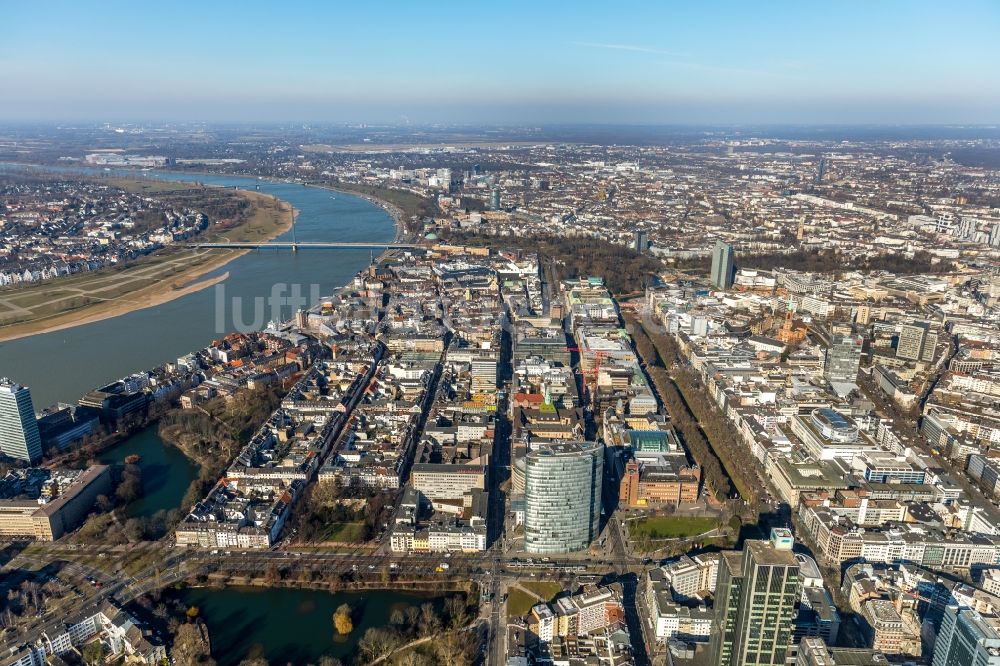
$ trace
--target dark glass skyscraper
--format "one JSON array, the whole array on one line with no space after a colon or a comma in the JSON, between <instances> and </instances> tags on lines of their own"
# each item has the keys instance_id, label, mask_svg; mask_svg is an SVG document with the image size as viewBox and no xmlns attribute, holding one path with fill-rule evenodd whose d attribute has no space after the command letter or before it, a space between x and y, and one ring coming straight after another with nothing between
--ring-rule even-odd
<instances>
[{"instance_id":1,"label":"dark glass skyscraper","mask_svg":"<svg viewBox=\"0 0 1000 666\"><path fill-rule=\"evenodd\" d=\"M773 529L769 541L748 540L742 552L725 552L720 562L716 592L716 617L713 623L711 638L711 665L716 666L784 666L792 632L792 625L797 597L799 564L792 551L793 537L788 529Z\"/></svg>"},{"instance_id":2,"label":"dark glass skyscraper","mask_svg":"<svg viewBox=\"0 0 1000 666\"><path fill-rule=\"evenodd\" d=\"M646 232L641 230L634 231L634 248L636 252L644 253L648 247L648 238Z\"/></svg>"},{"instance_id":3,"label":"dark glass skyscraper","mask_svg":"<svg viewBox=\"0 0 1000 666\"><path fill-rule=\"evenodd\" d=\"M1000 635L995 620L990 621L975 610L965 607L951 605L946 608L934 646L932 666L1000 666Z\"/></svg>"},{"instance_id":4,"label":"dark glass skyscraper","mask_svg":"<svg viewBox=\"0 0 1000 666\"><path fill-rule=\"evenodd\" d=\"M725 290L731 288L733 284L734 272L734 253L732 245L717 239L712 254L711 277L711 283L714 288L721 290Z\"/></svg>"}]
</instances>

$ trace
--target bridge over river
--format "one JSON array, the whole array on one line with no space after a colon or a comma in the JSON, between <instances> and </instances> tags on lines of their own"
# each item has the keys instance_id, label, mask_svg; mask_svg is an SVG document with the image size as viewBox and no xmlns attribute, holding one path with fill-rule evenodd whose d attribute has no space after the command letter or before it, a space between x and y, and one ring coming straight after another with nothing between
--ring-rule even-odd
<instances>
[{"instance_id":1,"label":"bridge over river","mask_svg":"<svg viewBox=\"0 0 1000 666\"><path fill-rule=\"evenodd\" d=\"M187 246L199 249L290 249L294 251L301 249L413 249L423 247L417 244L395 243L347 242L299 242L270 241L266 242L217 242L191 243Z\"/></svg>"}]
</instances>

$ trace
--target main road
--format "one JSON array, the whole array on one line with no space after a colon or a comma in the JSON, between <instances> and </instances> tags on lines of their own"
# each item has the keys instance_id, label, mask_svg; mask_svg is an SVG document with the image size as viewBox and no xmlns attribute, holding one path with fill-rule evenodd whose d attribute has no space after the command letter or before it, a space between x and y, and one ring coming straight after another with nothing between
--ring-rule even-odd
<instances>
[{"instance_id":1,"label":"main road","mask_svg":"<svg viewBox=\"0 0 1000 666\"><path fill-rule=\"evenodd\" d=\"M508 514L505 494L502 489L509 476L512 428L509 416L509 392L512 375L512 339L505 325L502 329L500 356L498 364L498 383L499 387L496 416L494 444L489 467L489 501L487 533L488 550L487 555L490 559L490 572L485 588L490 598L490 614L487 639L488 647L487 665L502 666L506 663L506 650L507 634L503 614L504 603L503 556L506 543L505 519Z\"/></svg>"}]
</instances>

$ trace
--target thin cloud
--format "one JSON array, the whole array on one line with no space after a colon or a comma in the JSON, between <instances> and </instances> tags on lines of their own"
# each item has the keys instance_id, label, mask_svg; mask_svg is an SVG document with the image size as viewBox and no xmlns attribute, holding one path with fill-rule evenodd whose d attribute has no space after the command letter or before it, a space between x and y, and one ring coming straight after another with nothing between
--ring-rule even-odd
<instances>
[{"instance_id":1,"label":"thin cloud","mask_svg":"<svg viewBox=\"0 0 1000 666\"><path fill-rule=\"evenodd\" d=\"M657 64L673 68L678 68L718 74L760 77L791 80L800 80L806 77L801 75L773 70L756 69L711 65L688 61L668 60L660 60Z\"/></svg>"},{"instance_id":2,"label":"thin cloud","mask_svg":"<svg viewBox=\"0 0 1000 666\"><path fill-rule=\"evenodd\" d=\"M665 50L638 45L589 42L572 42L573 45L589 48L626 51L659 55L674 56L678 56L679 54Z\"/></svg>"},{"instance_id":3,"label":"thin cloud","mask_svg":"<svg viewBox=\"0 0 1000 666\"><path fill-rule=\"evenodd\" d=\"M657 60L658 64L670 67L693 70L709 73L760 77L793 80L803 79L800 75L782 71L711 65L690 60L686 55L660 49L632 44L626 44L574 41L573 45L588 48L623 51L672 57L672 60ZM801 63L793 61L780 64L782 68L793 69L801 69Z\"/></svg>"}]
</instances>

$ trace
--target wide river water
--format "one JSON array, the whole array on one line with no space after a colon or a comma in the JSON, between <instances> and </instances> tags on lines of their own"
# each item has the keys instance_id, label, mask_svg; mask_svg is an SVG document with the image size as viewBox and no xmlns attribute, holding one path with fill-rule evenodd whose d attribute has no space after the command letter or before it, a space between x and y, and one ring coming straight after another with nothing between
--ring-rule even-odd
<instances>
[{"instance_id":1,"label":"wide river water","mask_svg":"<svg viewBox=\"0 0 1000 666\"><path fill-rule=\"evenodd\" d=\"M212 277L228 271L230 276L221 284L175 299L167 303L90 324L0 343L0 374L30 387L36 411L59 401L74 403L85 392L124 375L156 366L203 347L240 325L253 323L258 305L267 319L292 316L291 306L283 306L280 312L273 311L270 304L275 285L285 289L276 293L288 295L296 284L303 296L326 296L349 280L370 261L369 249L305 249L295 254L287 250L263 250L250 252L205 277ZM360 197L289 183L260 181L250 178L166 172L128 172L129 177L139 176L252 189L259 184L260 191L291 203L299 212L295 225L295 236L297 241L391 242L395 232L393 220L385 210ZM234 311L234 297L241 299L242 312ZM286 232L278 240L291 240L291 232Z\"/></svg>"},{"instance_id":2,"label":"wide river water","mask_svg":"<svg viewBox=\"0 0 1000 666\"><path fill-rule=\"evenodd\" d=\"M248 324L254 319L254 298L269 299L274 285L298 285L303 296L327 295L348 281L370 261L369 250L303 250L299 252L264 250L241 256L206 278L228 272L222 299L217 285L167 303L102 321L12 341L0 343L0 373L30 387L36 410L59 401L74 402L86 391L135 371L147 369L201 348L235 328L232 297L242 297L241 321ZM221 665L236 664L250 652L261 652L274 663L308 663L325 654L343 658L351 653L367 627L388 625L390 611L428 601L426 596L385 591L356 594L334 594L310 590L233 588L222 590L193 589L177 592L187 604L198 606L211 631L214 655ZM290 203L299 211L295 226L296 241L390 242L396 230L390 214L363 198L311 187L248 178L152 172L141 176L252 189L259 184L259 190ZM129 516L148 516L161 509L176 508L198 468L178 450L163 444L153 425L100 455L102 461L118 463L131 453L140 455L144 496L128 507ZM357 611L355 630L349 637L335 637L331 614L343 602L349 602ZM290 306L274 313L267 305L267 317L291 317ZM223 330L218 327L218 302L223 302ZM290 231L278 239L292 240ZM135 171L117 175L140 176Z\"/></svg>"},{"instance_id":3,"label":"wide river water","mask_svg":"<svg viewBox=\"0 0 1000 666\"><path fill-rule=\"evenodd\" d=\"M90 324L0 343L0 374L30 387L36 411L58 401L74 402L88 390L135 371L147 369L196 350L243 324L252 324L259 303L266 318L292 316L290 304L272 312L271 296L274 285L284 286L283 294L290 294L294 284L305 298L325 296L352 278L371 259L369 250L336 249L305 249L295 254L288 250L254 250L205 277L229 273L229 277L220 284L156 306ZM313 187L248 178L166 172L115 171L113 175L199 182L227 187L254 188L288 202L299 211L295 226L295 239L301 241L388 242L395 234L394 221L385 210L362 198ZM159 510L176 508L199 469L178 450L163 443L153 425L101 454L101 462L120 463L129 454L139 454L144 496L129 506L129 516L149 516ZM289 231L278 238L286 241L293 235Z\"/></svg>"}]
</instances>

